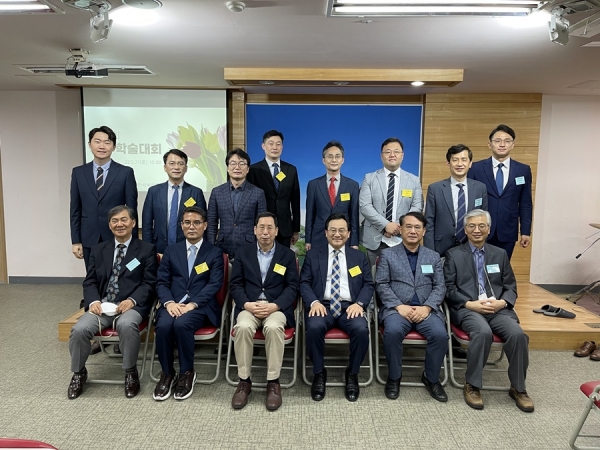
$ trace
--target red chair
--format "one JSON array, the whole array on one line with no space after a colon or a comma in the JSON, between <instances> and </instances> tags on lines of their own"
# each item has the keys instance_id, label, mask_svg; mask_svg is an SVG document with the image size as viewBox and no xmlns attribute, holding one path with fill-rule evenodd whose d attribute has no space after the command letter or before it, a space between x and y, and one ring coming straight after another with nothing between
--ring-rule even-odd
<instances>
[{"instance_id":1,"label":"red chair","mask_svg":"<svg viewBox=\"0 0 600 450\"><path fill-rule=\"evenodd\" d=\"M577 424L575 429L574 429L570 439L569 444L573 449L582 450L600 449L600 447L585 447L577 445L576 442L577 438L581 437L586 438L600 438L600 435L581 434L581 430L591 410L595 410L596 412L600 411L600 381L591 381L581 385L580 390L587 398L586 404Z\"/></svg>"},{"instance_id":2,"label":"red chair","mask_svg":"<svg viewBox=\"0 0 600 450\"><path fill-rule=\"evenodd\" d=\"M40 441L34 440L21 439L5 438L0 438L0 449L51 449L58 450L54 446Z\"/></svg>"}]
</instances>

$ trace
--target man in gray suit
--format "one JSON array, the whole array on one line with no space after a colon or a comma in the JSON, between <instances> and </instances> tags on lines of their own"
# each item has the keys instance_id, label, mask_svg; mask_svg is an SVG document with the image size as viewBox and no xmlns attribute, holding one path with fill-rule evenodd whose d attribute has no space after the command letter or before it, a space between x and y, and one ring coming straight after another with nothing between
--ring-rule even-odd
<instances>
[{"instance_id":1,"label":"man in gray suit","mask_svg":"<svg viewBox=\"0 0 600 450\"><path fill-rule=\"evenodd\" d=\"M382 249L400 244L400 226L398 218L410 211L416 211L421 212L423 208L423 197L419 178L399 168L403 159L403 143L397 138L393 137L385 140L381 146L381 157L384 167L375 172L366 174L360 189L360 212L365 218L361 234L361 243L366 247L371 265L374 265Z\"/></svg>"},{"instance_id":2,"label":"man in gray suit","mask_svg":"<svg viewBox=\"0 0 600 450\"><path fill-rule=\"evenodd\" d=\"M488 209L487 188L483 183L467 178L467 173L471 166L473 157L472 151L465 145L460 144L449 147L446 158L450 173L450 178L433 183L428 187L425 210L425 215L427 222L427 232L424 237L424 245L437 252L443 257L448 249L466 242L466 236L464 232L463 220L466 213L476 208L486 210Z\"/></svg>"},{"instance_id":3,"label":"man in gray suit","mask_svg":"<svg viewBox=\"0 0 600 450\"><path fill-rule=\"evenodd\" d=\"M504 341L504 349L509 363L508 374L511 385L509 392L510 397L515 400L517 407L525 412L533 412L534 406L526 391L525 381L528 364L528 337L520 327L518 318L514 310L517 296L516 281L507 253L503 249L485 243L491 228L491 218L489 213L480 209L475 209L465 215L464 224L468 242L460 246L447 250L444 271L447 292L446 300L450 308L451 321L469 335L471 341L467 353L467 366L465 378L464 397L467 405L475 409L483 409L484 405L480 392L482 385L482 371L488 358L494 333Z\"/></svg>"},{"instance_id":4,"label":"man in gray suit","mask_svg":"<svg viewBox=\"0 0 600 450\"><path fill-rule=\"evenodd\" d=\"M402 370L403 340L410 331L415 330L427 338L427 347L425 359L425 369L421 378L430 395L437 401L446 402L448 398L439 380L440 371L448 346L448 336L446 330L444 315L441 309L445 291L443 270L440 256L435 252L419 245L425 231L426 221L421 212L410 212L400 218L402 244L382 251L376 274L377 291L381 303L379 316L380 322L384 327L384 349L389 369L388 379L385 388L385 396L390 399L398 399Z\"/></svg>"}]
</instances>

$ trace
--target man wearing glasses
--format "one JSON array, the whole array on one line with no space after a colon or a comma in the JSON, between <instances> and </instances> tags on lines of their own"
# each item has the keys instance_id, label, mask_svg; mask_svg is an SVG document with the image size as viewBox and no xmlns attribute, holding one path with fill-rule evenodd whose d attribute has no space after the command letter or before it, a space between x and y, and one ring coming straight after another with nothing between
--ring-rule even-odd
<instances>
[{"instance_id":1,"label":"man wearing glasses","mask_svg":"<svg viewBox=\"0 0 600 450\"><path fill-rule=\"evenodd\" d=\"M207 217L207 238L210 243L219 247L233 259L237 249L247 243L257 242L254 233L254 224L257 216L261 213L267 211L265 196L263 190L255 186L246 180L249 171L250 161L249 155L241 149L237 148L228 153L225 160L229 178L227 182L213 189L210 196Z\"/></svg>"},{"instance_id":2,"label":"man wearing glasses","mask_svg":"<svg viewBox=\"0 0 600 450\"><path fill-rule=\"evenodd\" d=\"M172 149L163 155L164 169L168 176L168 181L151 187L147 193L142 212L142 239L155 245L158 253L162 254L167 246L183 240L185 235L180 225L184 208L194 206L206 211L206 203L202 190L184 181L184 176L187 171L188 156L182 150Z\"/></svg>"},{"instance_id":3,"label":"man wearing glasses","mask_svg":"<svg viewBox=\"0 0 600 450\"><path fill-rule=\"evenodd\" d=\"M167 247L159 266L157 288L159 306L155 328L156 350L163 371L153 394L154 400L161 401L169 398L173 389L175 400L184 400L192 395L196 377L194 369L194 332L209 323L215 325L220 323L221 309L215 297L223 283L224 271L223 252L202 238L206 229L206 212L196 206L184 208L180 225L186 240ZM177 347L179 362L179 375L174 368L174 351Z\"/></svg>"},{"instance_id":4,"label":"man wearing glasses","mask_svg":"<svg viewBox=\"0 0 600 450\"><path fill-rule=\"evenodd\" d=\"M411 211L421 212L423 208L423 198L421 186L418 177L405 171L400 168L403 157L403 144L398 138L392 137L385 140L381 146L381 157L384 167L375 172L366 174L360 189L360 211L365 218L361 239L362 244L366 247L371 265L375 264L377 258L383 249L397 245L401 243L399 217Z\"/></svg>"},{"instance_id":5,"label":"man wearing glasses","mask_svg":"<svg viewBox=\"0 0 600 450\"><path fill-rule=\"evenodd\" d=\"M327 246L327 242L325 230L325 223L328 217L335 212L345 214L349 221L349 245L358 250L359 238L359 186L357 182L340 174L340 169L344 162L344 149L341 143L335 140L327 143L322 152L324 164L327 170L327 174L309 181L307 188L305 232L306 251L310 250L313 246L319 249Z\"/></svg>"},{"instance_id":6,"label":"man wearing glasses","mask_svg":"<svg viewBox=\"0 0 600 450\"><path fill-rule=\"evenodd\" d=\"M484 405L480 392L482 385L482 371L488 358L494 334L500 337L504 343L503 348L509 362L508 374L511 385L509 393L518 408L525 412L533 412L534 406L526 391L525 381L528 365L528 337L519 325L519 320L514 310L517 296L516 281L508 256L505 251L486 242L492 225L490 213L476 208L465 215L464 224L468 242L447 251L444 266L446 290L446 301L450 309L451 321L469 335L470 341L467 353L467 367L463 392L466 404L475 409L483 409Z\"/></svg>"},{"instance_id":7,"label":"man wearing glasses","mask_svg":"<svg viewBox=\"0 0 600 450\"><path fill-rule=\"evenodd\" d=\"M532 218L532 175L530 166L521 163L509 157L514 147L515 133L513 129L505 125L499 125L490 133L488 145L493 155L489 158L474 163L468 173L468 177L486 184L488 195L488 209L492 219L492 223L488 241L492 245L505 249L510 260L514 249L515 243L518 239L521 247L526 248L530 245ZM519 230L521 235L519 240Z\"/></svg>"}]
</instances>

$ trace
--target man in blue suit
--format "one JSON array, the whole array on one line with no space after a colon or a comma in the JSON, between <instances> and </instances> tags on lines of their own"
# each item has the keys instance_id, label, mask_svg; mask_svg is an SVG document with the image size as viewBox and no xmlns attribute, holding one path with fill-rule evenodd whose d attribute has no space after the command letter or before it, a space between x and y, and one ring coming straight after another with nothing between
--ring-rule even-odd
<instances>
[{"instance_id":1,"label":"man in blue suit","mask_svg":"<svg viewBox=\"0 0 600 450\"><path fill-rule=\"evenodd\" d=\"M509 157L510 153L514 149L515 133L513 129L505 125L499 125L490 133L488 146L492 152L492 157L473 164L468 177L486 184L488 195L488 210L491 216L492 226L488 240L490 244L504 249L510 259L514 250L515 243L518 239L521 247L526 248L530 245L532 218L532 175L530 166L521 163ZM519 230L521 235L519 240Z\"/></svg>"},{"instance_id":2,"label":"man in blue suit","mask_svg":"<svg viewBox=\"0 0 600 450\"><path fill-rule=\"evenodd\" d=\"M381 302L379 318L384 327L384 349L389 369L388 379L385 388L386 397L393 400L398 398L402 371L403 340L411 330L415 330L426 338L427 344L425 359L425 368L421 380L432 397L437 401L445 402L449 399L439 380L440 371L448 346L448 339L444 315L441 308L445 292L444 274L440 257L438 253L420 245L426 226L426 219L421 212L410 212L400 218L402 244L383 251L376 272L377 291Z\"/></svg>"},{"instance_id":3,"label":"man in blue suit","mask_svg":"<svg viewBox=\"0 0 600 450\"><path fill-rule=\"evenodd\" d=\"M365 311L371 300L374 288L369 261L365 254L352 248L346 248L345 244L351 235L349 222L345 214L337 212L330 215L324 225L328 246L316 247L308 252L301 271L300 290L305 305L306 343L309 356L313 363L313 379L311 394L313 400L320 401L325 395L327 376L324 366L325 334L334 327L338 327L350 336L350 356L349 365L346 370L346 382L345 395L348 401L357 401L359 394L358 373L369 347L369 331Z\"/></svg>"},{"instance_id":4,"label":"man in blue suit","mask_svg":"<svg viewBox=\"0 0 600 450\"><path fill-rule=\"evenodd\" d=\"M344 213L349 220L349 245L358 250L359 238L359 186L357 182L340 174L340 169L344 162L344 149L341 143L335 140L327 143L322 152L324 164L327 170L327 174L308 182L307 190L305 230L306 251L313 247L320 248L328 246L325 231L325 222L332 213Z\"/></svg>"},{"instance_id":5,"label":"man in blue suit","mask_svg":"<svg viewBox=\"0 0 600 450\"><path fill-rule=\"evenodd\" d=\"M267 211L265 196L263 191L246 180L249 171L250 157L245 151L238 148L229 152L226 157L226 162L229 180L225 183L213 189L209 198L207 238L210 243L219 247L233 259L237 249L247 243L256 242L254 231L255 220L260 213Z\"/></svg>"},{"instance_id":6,"label":"man in blue suit","mask_svg":"<svg viewBox=\"0 0 600 450\"><path fill-rule=\"evenodd\" d=\"M72 172L70 195L70 223L72 246L72 252L77 259L84 259L87 271L92 247L100 242L111 240L113 236L108 225L108 211L112 208L119 205L126 205L134 211L137 223L137 200L138 192L133 169L113 161L111 157L116 145L116 134L107 125L90 130L88 145L94 157L92 162L74 168ZM133 232L134 239L137 239L137 225Z\"/></svg>"},{"instance_id":7,"label":"man in blue suit","mask_svg":"<svg viewBox=\"0 0 600 450\"><path fill-rule=\"evenodd\" d=\"M167 246L183 240L185 231L180 225L183 210L187 207L196 206L206 212L206 203L202 190L184 181L184 176L187 171L188 156L182 151L177 149L171 149L163 156L164 170L169 178L167 182L150 187L145 200L142 212L142 239L155 245L158 253L162 254Z\"/></svg>"},{"instance_id":8,"label":"man in blue suit","mask_svg":"<svg viewBox=\"0 0 600 450\"><path fill-rule=\"evenodd\" d=\"M216 299L216 295L223 283L224 273L223 252L202 238L206 229L206 212L194 205L183 210L181 226L186 239L166 248L159 267L157 289L159 305L156 323L156 348L162 371L161 377L154 391L153 398L160 401L169 399L172 389L176 384L174 399L183 400L192 395L196 374L194 370L194 332L209 323L215 325L220 324L221 308ZM175 372L173 351L176 346L178 351L179 363L179 375Z\"/></svg>"}]
</instances>

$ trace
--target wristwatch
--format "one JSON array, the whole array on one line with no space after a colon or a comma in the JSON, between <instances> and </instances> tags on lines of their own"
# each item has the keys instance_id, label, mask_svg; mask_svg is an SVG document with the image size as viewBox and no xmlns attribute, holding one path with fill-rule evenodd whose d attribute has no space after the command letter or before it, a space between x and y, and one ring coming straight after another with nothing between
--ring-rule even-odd
<instances>
[{"instance_id":1,"label":"wristwatch","mask_svg":"<svg viewBox=\"0 0 600 450\"><path fill-rule=\"evenodd\" d=\"M360 306L363 310L364 311L366 311L366 306L361 302L357 302L356 304Z\"/></svg>"}]
</instances>

